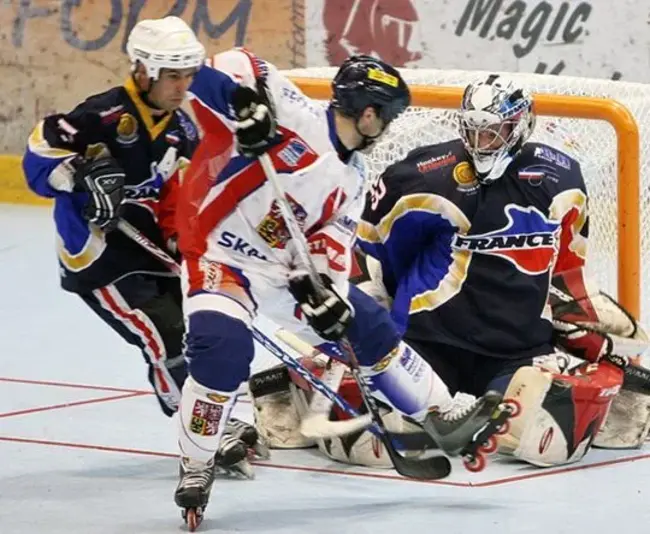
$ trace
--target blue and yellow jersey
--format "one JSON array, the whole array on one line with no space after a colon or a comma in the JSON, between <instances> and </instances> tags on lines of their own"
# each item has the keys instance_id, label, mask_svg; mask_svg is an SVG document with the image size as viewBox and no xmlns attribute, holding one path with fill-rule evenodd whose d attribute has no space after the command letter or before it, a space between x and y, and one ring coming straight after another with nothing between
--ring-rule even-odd
<instances>
[{"instance_id":1,"label":"blue and yellow jersey","mask_svg":"<svg viewBox=\"0 0 650 534\"><path fill-rule=\"evenodd\" d=\"M500 358L515 358L545 354L550 351L552 330L547 299L552 273L584 265L588 231L586 190L579 163L564 153L542 144L527 143L500 179L489 185L480 185L461 141L453 141L415 149L403 160L389 167L372 186L358 232L359 245L362 250L380 261L385 285L393 300L392 315L409 339L437 342Z\"/></svg>"},{"instance_id":2,"label":"blue and yellow jersey","mask_svg":"<svg viewBox=\"0 0 650 534\"><path fill-rule=\"evenodd\" d=\"M23 167L30 188L39 195L54 198L54 217L57 235L57 248L63 287L71 291L88 291L108 284L132 272L166 272L164 267L119 232L105 233L87 222L82 215L87 199L86 193L72 191L70 186L71 170L67 163L78 154L88 159L111 154L119 162L126 174L124 217L146 235L160 245L164 242L160 228L161 210L161 195L180 164L190 158L198 142L198 132L190 117L181 110L160 115L152 112L138 92L133 80L129 78L124 85L90 97L69 113L50 115L36 125L30 137L23 161Z\"/></svg>"}]
</instances>

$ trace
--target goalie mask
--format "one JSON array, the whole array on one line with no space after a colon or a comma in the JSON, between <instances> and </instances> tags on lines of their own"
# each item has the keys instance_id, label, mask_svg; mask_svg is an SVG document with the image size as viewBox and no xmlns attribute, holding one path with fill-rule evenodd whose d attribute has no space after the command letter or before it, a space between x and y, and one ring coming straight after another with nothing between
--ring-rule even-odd
<instances>
[{"instance_id":1,"label":"goalie mask","mask_svg":"<svg viewBox=\"0 0 650 534\"><path fill-rule=\"evenodd\" d=\"M535 120L532 110L532 98L522 89L496 75L490 75L485 81L468 85L465 90L458 115L460 134L466 149L473 162L480 183L489 184L502 176L510 163L530 136L534 128Z\"/></svg>"}]
</instances>

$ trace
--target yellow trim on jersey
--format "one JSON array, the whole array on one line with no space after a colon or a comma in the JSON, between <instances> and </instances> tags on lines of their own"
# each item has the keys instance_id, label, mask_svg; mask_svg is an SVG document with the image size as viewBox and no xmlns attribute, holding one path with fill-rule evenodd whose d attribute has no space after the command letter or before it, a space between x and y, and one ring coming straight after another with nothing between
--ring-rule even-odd
<instances>
[{"instance_id":1,"label":"yellow trim on jersey","mask_svg":"<svg viewBox=\"0 0 650 534\"><path fill-rule=\"evenodd\" d=\"M470 222L461 210L451 201L439 195L428 193L418 193L404 196L398 200L391 210L375 226L365 221L361 221L358 227L358 238L370 243L382 243L387 241L396 221L410 212L421 211L439 215L458 228L461 233L466 233L471 226Z\"/></svg>"},{"instance_id":2,"label":"yellow trim on jersey","mask_svg":"<svg viewBox=\"0 0 650 534\"><path fill-rule=\"evenodd\" d=\"M471 261L471 252L465 250L461 251L453 251L451 255L452 262L447 273L440 282L437 288L416 295L412 298L409 310L409 314L413 314L425 311L429 311L435 309L443 304L459 293L466 279Z\"/></svg>"},{"instance_id":3,"label":"yellow trim on jersey","mask_svg":"<svg viewBox=\"0 0 650 534\"><path fill-rule=\"evenodd\" d=\"M150 107L146 105L139 95L139 92L132 77L130 77L124 82L124 87L135 106L152 140L155 140L166 128L172 117L172 113L168 112L164 118L157 123L154 122Z\"/></svg>"},{"instance_id":4,"label":"yellow trim on jersey","mask_svg":"<svg viewBox=\"0 0 650 534\"><path fill-rule=\"evenodd\" d=\"M30 135L28 142L29 150L36 155L55 159L66 158L77 155L74 151L53 147L44 139L43 130L44 121L40 121L33 130Z\"/></svg>"},{"instance_id":5,"label":"yellow trim on jersey","mask_svg":"<svg viewBox=\"0 0 650 534\"><path fill-rule=\"evenodd\" d=\"M75 254L71 254L66 248L62 237L57 233L57 246L58 256L67 269L73 272L78 272L84 270L100 257L106 247L105 233L95 227L91 226L89 236L81 251Z\"/></svg>"},{"instance_id":6,"label":"yellow trim on jersey","mask_svg":"<svg viewBox=\"0 0 650 534\"><path fill-rule=\"evenodd\" d=\"M572 241L569 245L569 250L585 261L587 254L587 240L580 233L586 222L588 216L587 205L587 197L585 193L579 189L570 189L561 192L554 197L549 208L549 214L551 218L556 220L561 221L564 217L571 209L576 208L579 210L579 214L572 226Z\"/></svg>"},{"instance_id":7,"label":"yellow trim on jersey","mask_svg":"<svg viewBox=\"0 0 650 534\"><path fill-rule=\"evenodd\" d=\"M410 212L419 211L438 215L442 217L458 229L459 234L466 235L472 225L463 212L451 201L439 195L428 193L420 193L404 196L398 200L389 213L384 216L376 226L361 220L358 229L358 238L373 244L385 243L389 239L394 223ZM447 273L440 282L437 288L425 291L414 296L411 301L409 314L435 309L450 299L459 292L466 279L471 259L471 251L458 250L451 253L452 262Z\"/></svg>"}]
</instances>

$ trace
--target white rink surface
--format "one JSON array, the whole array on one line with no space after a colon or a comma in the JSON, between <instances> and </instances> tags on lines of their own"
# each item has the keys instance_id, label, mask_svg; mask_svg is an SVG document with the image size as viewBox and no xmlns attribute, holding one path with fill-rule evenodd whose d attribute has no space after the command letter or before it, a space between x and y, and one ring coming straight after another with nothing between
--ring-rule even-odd
<instances>
[{"instance_id":1,"label":"white rink surface","mask_svg":"<svg viewBox=\"0 0 650 534\"><path fill-rule=\"evenodd\" d=\"M186 530L172 498L177 478L174 422L164 418L148 389L145 366L138 351L126 345L76 298L59 289L49 209L0 205L0 325L0 534L45 534L177 533ZM493 458L484 473L470 474L457 465L452 476L439 484L405 481L390 471L372 471L333 464L312 451L275 451L272 461L256 466L256 481L217 480L201 532L226 533L384 534L437 532L446 534L561 533L643 533L650 519L650 454L646 451L592 451L585 462L567 469L542 470ZM250 418L250 406L245 402L238 407L241 417Z\"/></svg>"}]
</instances>

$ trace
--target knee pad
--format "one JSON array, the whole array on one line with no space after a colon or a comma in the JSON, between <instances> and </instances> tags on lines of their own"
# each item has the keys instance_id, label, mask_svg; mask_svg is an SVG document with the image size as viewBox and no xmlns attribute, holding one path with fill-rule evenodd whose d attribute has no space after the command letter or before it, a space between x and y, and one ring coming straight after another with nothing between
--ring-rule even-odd
<instances>
[{"instance_id":1,"label":"knee pad","mask_svg":"<svg viewBox=\"0 0 650 534\"><path fill-rule=\"evenodd\" d=\"M398 345L401 337L388 311L381 306L372 298L355 286L350 285L348 298L355 311L355 317L347 332L349 339L353 346L360 364L364 366L372 366L379 362L382 358Z\"/></svg>"},{"instance_id":2,"label":"knee pad","mask_svg":"<svg viewBox=\"0 0 650 534\"><path fill-rule=\"evenodd\" d=\"M250 365L253 359L254 351L253 337L247 325L242 321L219 312L211 311L196 311L189 316L186 338L186 349L185 353L188 363L188 371L197 381L207 388L223 391L236 391L241 383L247 380L250 374Z\"/></svg>"},{"instance_id":3,"label":"knee pad","mask_svg":"<svg viewBox=\"0 0 650 534\"><path fill-rule=\"evenodd\" d=\"M514 374L504 398L517 400L521 407L521 414L510 421L510 431L498 439L499 451L516 457L531 464L543 467L568 464L580 460L588 451L601 427L614 397L622 385L622 371L611 366L590 364L581 368L573 375L558 375L533 367L522 367Z\"/></svg>"}]
</instances>

